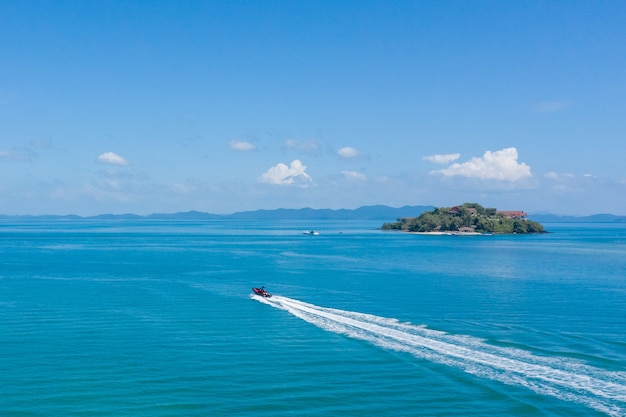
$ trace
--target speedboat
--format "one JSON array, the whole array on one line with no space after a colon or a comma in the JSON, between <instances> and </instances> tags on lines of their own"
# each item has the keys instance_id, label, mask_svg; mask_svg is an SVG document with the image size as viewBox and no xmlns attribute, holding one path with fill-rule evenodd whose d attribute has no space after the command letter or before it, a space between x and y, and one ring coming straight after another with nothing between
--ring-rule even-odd
<instances>
[{"instance_id":1,"label":"speedboat","mask_svg":"<svg viewBox=\"0 0 626 417\"><path fill-rule=\"evenodd\" d=\"M252 289L254 293L255 294L265 298L269 298L272 297L272 294L268 292L262 286L261 288L253 287Z\"/></svg>"},{"instance_id":2,"label":"speedboat","mask_svg":"<svg viewBox=\"0 0 626 417\"><path fill-rule=\"evenodd\" d=\"M302 233L304 234L309 235L319 235L319 232L314 230L306 230Z\"/></svg>"}]
</instances>

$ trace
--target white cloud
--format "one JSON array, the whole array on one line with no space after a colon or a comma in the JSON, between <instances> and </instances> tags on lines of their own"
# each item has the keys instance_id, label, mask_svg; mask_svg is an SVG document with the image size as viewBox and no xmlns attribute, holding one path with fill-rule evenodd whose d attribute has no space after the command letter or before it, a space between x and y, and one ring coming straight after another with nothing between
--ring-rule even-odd
<instances>
[{"instance_id":1,"label":"white cloud","mask_svg":"<svg viewBox=\"0 0 626 417\"><path fill-rule=\"evenodd\" d=\"M171 184L171 189L175 192L183 194L188 194L192 192L196 191L197 187L193 185L189 184L181 183L175 183Z\"/></svg>"},{"instance_id":2,"label":"white cloud","mask_svg":"<svg viewBox=\"0 0 626 417\"><path fill-rule=\"evenodd\" d=\"M0 160L24 161L31 161L34 156L36 156L32 150L28 149L23 149L19 150L5 151L0 151Z\"/></svg>"},{"instance_id":3,"label":"white cloud","mask_svg":"<svg viewBox=\"0 0 626 417\"><path fill-rule=\"evenodd\" d=\"M549 172L543 175L545 176L545 177L552 180L556 181L560 181L569 180L574 178L574 175L570 173L563 173Z\"/></svg>"},{"instance_id":4,"label":"white cloud","mask_svg":"<svg viewBox=\"0 0 626 417\"><path fill-rule=\"evenodd\" d=\"M315 140L309 140L307 141L295 139L287 139L282 146L286 149L291 150L291 149L305 152L305 153L313 155L318 153L321 147L319 143Z\"/></svg>"},{"instance_id":5,"label":"white cloud","mask_svg":"<svg viewBox=\"0 0 626 417\"><path fill-rule=\"evenodd\" d=\"M249 151L254 150L257 148L254 144L244 141L231 140L229 144L231 149L233 150L240 151Z\"/></svg>"},{"instance_id":6,"label":"white cloud","mask_svg":"<svg viewBox=\"0 0 626 417\"><path fill-rule=\"evenodd\" d=\"M347 179L351 180L362 181L366 180L366 176L363 174L358 172L352 171L342 171L342 175Z\"/></svg>"},{"instance_id":7,"label":"white cloud","mask_svg":"<svg viewBox=\"0 0 626 417\"><path fill-rule=\"evenodd\" d=\"M0 159L13 160L21 159L17 153L10 151L0 151Z\"/></svg>"},{"instance_id":8,"label":"white cloud","mask_svg":"<svg viewBox=\"0 0 626 417\"><path fill-rule=\"evenodd\" d=\"M127 160L119 155L113 152L107 152L102 154L98 157L98 161L105 164L124 166L129 164Z\"/></svg>"},{"instance_id":9,"label":"white cloud","mask_svg":"<svg viewBox=\"0 0 626 417\"><path fill-rule=\"evenodd\" d=\"M517 163L518 156L517 149L513 147L494 152L486 151L482 157L473 157L469 161L462 163L455 163L444 169L431 171L432 174L440 174L446 177L456 176L486 180L497 180L514 182L532 176L530 167L524 163Z\"/></svg>"},{"instance_id":10,"label":"white cloud","mask_svg":"<svg viewBox=\"0 0 626 417\"><path fill-rule=\"evenodd\" d=\"M550 113L562 111L570 108L572 103L570 101L562 100L560 101L547 101L536 103L534 107L536 112L541 113Z\"/></svg>"},{"instance_id":11,"label":"white cloud","mask_svg":"<svg viewBox=\"0 0 626 417\"><path fill-rule=\"evenodd\" d=\"M279 185L290 185L295 183L304 184L312 181L311 177L305 172L307 167L299 160L293 160L289 166L283 163L279 163L271 168L260 176L259 181L265 183Z\"/></svg>"},{"instance_id":12,"label":"white cloud","mask_svg":"<svg viewBox=\"0 0 626 417\"><path fill-rule=\"evenodd\" d=\"M43 139L39 140L34 140L30 142L30 144L33 148L38 149L53 149L54 145L52 141L47 139Z\"/></svg>"},{"instance_id":13,"label":"white cloud","mask_svg":"<svg viewBox=\"0 0 626 417\"><path fill-rule=\"evenodd\" d=\"M460 153L456 153L452 154L437 154L423 157L423 159L434 163L441 164L446 164L458 159L460 157Z\"/></svg>"},{"instance_id":14,"label":"white cloud","mask_svg":"<svg viewBox=\"0 0 626 417\"><path fill-rule=\"evenodd\" d=\"M337 152L338 155L343 158L348 159L352 159L357 158L360 156L360 152L356 149L352 147L341 147Z\"/></svg>"}]
</instances>

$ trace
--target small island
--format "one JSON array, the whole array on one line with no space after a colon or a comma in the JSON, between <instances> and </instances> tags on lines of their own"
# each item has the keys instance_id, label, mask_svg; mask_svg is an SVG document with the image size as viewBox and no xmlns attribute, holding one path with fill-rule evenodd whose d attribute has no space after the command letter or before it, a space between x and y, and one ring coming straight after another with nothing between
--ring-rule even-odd
<instances>
[{"instance_id":1,"label":"small island","mask_svg":"<svg viewBox=\"0 0 626 417\"><path fill-rule=\"evenodd\" d=\"M528 220L525 211L499 211L494 208L485 208L475 203L466 203L459 206L435 208L434 210L422 213L420 216L412 218L399 218L396 222L383 224L381 230L397 230L416 233L459 234L516 234L545 233L544 227L540 223Z\"/></svg>"}]
</instances>

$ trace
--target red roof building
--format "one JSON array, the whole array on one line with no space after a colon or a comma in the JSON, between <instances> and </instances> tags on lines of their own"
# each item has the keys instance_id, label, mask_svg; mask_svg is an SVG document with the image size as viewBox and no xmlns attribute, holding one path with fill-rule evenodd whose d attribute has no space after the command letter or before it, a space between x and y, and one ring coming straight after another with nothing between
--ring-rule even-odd
<instances>
[{"instance_id":1,"label":"red roof building","mask_svg":"<svg viewBox=\"0 0 626 417\"><path fill-rule=\"evenodd\" d=\"M523 219L527 217L527 213L523 211L497 211L496 214L503 215L511 219Z\"/></svg>"}]
</instances>

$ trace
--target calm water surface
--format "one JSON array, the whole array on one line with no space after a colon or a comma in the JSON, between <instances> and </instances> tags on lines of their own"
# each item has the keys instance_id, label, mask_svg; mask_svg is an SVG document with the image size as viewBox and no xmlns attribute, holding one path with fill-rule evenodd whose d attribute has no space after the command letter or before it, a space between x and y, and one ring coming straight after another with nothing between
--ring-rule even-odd
<instances>
[{"instance_id":1,"label":"calm water surface","mask_svg":"<svg viewBox=\"0 0 626 417\"><path fill-rule=\"evenodd\" d=\"M0 229L0 415L7 416L322 416L388 415L393 416L482 416L491 414L519 416L626 416L626 224L547 224L548 234L525 236L427 236L378 231L381 222L324 222L156 221L2 221ZM251 296L251 286L265 285L275 296L266 300ZM319 229L320 236L303 235L303 229Z\"/></svg>"}]
</instances>

